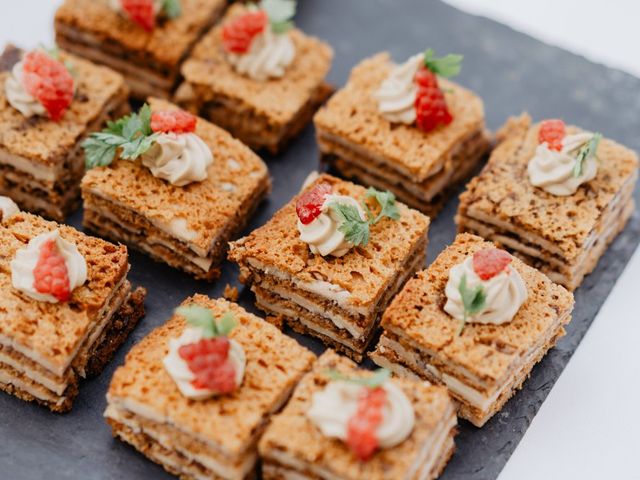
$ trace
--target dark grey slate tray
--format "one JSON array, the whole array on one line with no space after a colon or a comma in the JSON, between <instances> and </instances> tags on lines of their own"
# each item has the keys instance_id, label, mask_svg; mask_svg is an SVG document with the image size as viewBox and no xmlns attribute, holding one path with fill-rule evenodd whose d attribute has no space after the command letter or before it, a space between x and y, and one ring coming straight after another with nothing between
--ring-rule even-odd
<instances>
[{"instance_id":1,"label":"dark grey slate tray","mask_svg":"<svg viewBox=\"0 0 640 480\"><path fill-rule=\"evenodd\" d=\"M463 13L435 0L301 0L297 22L306 31L328 40L337 53L330 79L335 85L343 85L351 67L364 57L387 48L398 61L430 45L440 52L458 52L466 55L460 81L484 97L489 126L494 130L509 116L527 109L535 118L562 117L568 121L600 132L640 151L640 79L600 66L561 50L539 42L492 21ZM220 296L226 283L238 285L236 267L226 263L222 278L213 285L196 282L187 276L134 252L131 256L133 282L148 287L147 315L102 376L84 383L71 414L57 415L4 394L0 395L0 478L13 480L34 479L160 479L171 478L164 471L121 442L113 440L102 417L108 383L116 366L122 363L125 353L153 328L163 323L182 299L196 292ZM458 448L442 479L494 479L498 475L590 325L640 239L640 220L636 213L621 236L611 246L597 268L576 293L576 309L566 337L534 369L523 389L481 430L461 421ZM274 193L258 211L247 231L261 225L291 197L310 170L316 168L318 155L312 127L307 128L283 156L267 159L274 179ZM454 238L453 218L458 203L452 199L430 229L429 262ZM299 341L319 353L323 348L317 341L294 335ZM254 312L251 293L243 290L239 303ZM79 227L81 215L78 211L70 223Z\"/></svg>"}]
</instances>

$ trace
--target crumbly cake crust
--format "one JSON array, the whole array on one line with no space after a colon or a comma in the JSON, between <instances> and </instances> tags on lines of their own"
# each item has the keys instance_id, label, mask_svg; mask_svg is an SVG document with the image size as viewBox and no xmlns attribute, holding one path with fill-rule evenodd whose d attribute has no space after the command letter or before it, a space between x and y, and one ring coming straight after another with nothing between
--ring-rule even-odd
<instances>
[{"instance_id":1,"label":"crumbly cake crust","mask_svg":"<svg viewBox=\"0 0 640 480\"><path fill-rule=\"evenodd\" d=\"M88 331L96 320L95 315L106 303L115 286L125 277L129 269L127 250L123 245L117 246L100 239L87 236L70 227L56 224L27 213L19 213L5 220L0 228L0 289L3 293L0 302L0 335L11 340L13 344L22 346L34 352L54 367L63 370L74 354ZM18 249L24 248L32 237L59 228L62 237L75 243L87 262L88 278L84 285L74 290L70 302L62 304L54 304L34 301L12 288L10 263Z\"/></svg>"},{"instance_id":2,"label":"crumbly cake crust","mask_svg":"<svg viewBox=\"0 0 640 480\"><path fill-rule=\"evenodd\" d=\"M535 346L541 335L564 312L572 311L573 305L573 295L562 287L553 283L544 275L514 257L511 265L522 277L527 287L529 296L512 321L501 325L467 323L461 335L457 336L459 322L448 315L443 309L446 299L444 292L450 269L477 251L494 245L478 237L468 234L459 234L454 243L445 249L428 269L424 270L411 279L383 315L382 326L425 350L434 351L454 365L458 366L487 381L497 381L507 375L515 359Z\"/></svg>"},{"instance_id":3,"label":"crumbly cake crust","mask_svg":"<svg viewBox=\"0 0 640 480\"><path fill-rule=\"evenodd\" d=\"M173 425L182 432L214 445L219 451L232 456L241 456L252 446L271 413L278 405L283 395L292 389L304 372L310 369L316 358L313 354L270 324L246 311L236 304L220 299L212 300L200 294L184 301L183 305L194 303L211 309L217 318L231 310L238 321L238 326L231 332L230 337L240 343L245 351L247 359L244 381L241 387L232 394L202 401L192 401L182 396L174 382L162 365L162 360L167 353L169 339L179 337L186 325L185 319L175 315L164 325L156 329L133 348L128 354L124 365L115 372L108 393L109 404L129 403L139 405L165 423Z\"/></svg>"},{"instance_id":4,"label":"crumbly cake crust","mask_svg":"<svg viewBox=\"0 0 640 480\"><path fill-rule=\"evenodd\" d=\"M152 32L148 32L108 7L108 0L65 0L64 4L57 10L55 17L56 30L61 26L66 26L82 32L87 32L98 38L107 46L115 45L129 52L133 52L156 65L156 70L176 71L180 63L204 29L213 22L225 4L225 0L182 0L182 14L177 18L160 22Z\"/></svg>"},{"instance_id":5,"label":"crumbly cake crust","mask_svg":"<svg viewBox=\"0 0 640 480\"><path fill-rule=\"evenodd\" d=\"M569 262L581 253L586 241L609 204L631 178L638 173L638 158L636 153L610 139L603 139L598 147L599 166L596 178L580 187L575 194L564 197L553 195L530 184L527 174L527 166L537 147L539 124L532 125L531 119L526 113L518 118L510 119L499 134L500 144L493 152L488 163L479 176L475 177L467 186L467 190L461 195L458 217L480 214L502 221L546 240L560 251L562 258ZM568 127L568 133L577 133L577 127Z\"/></svg>"},{"instance_id":6,"label":"crumbly cake crust","mask_svg":"<svg viewBox=\"0 0 640 480\"><path fill-rule=\"evenodd\" d=\"M442 423L453 415L454 408L445 388L431 385L425 382L416 382L395 378L391 380L402 389L414 407L416 416L415 428L409 437L402 443L392 448L379 451L368 462L359 462L343 442L325 437L315 425L305 415L311 405L313 394L321 390L328 382L326 374L328 370L336 370L351 376L365 376L370 373L357 369L354 363L330 350L321 356L311 372L303 377L284 410L273 418L259 444L260 455L265 463L274 462L280 453L303 465L312 465L331 473L332 478L380 480L394 478L405 478L412 463L416 461L422 447ZM445 456L451 452L442 452ZM316 478L310 475L304 478Z\"/></svg>"},{"instance_id":7,"label":"crumbly cake crust","mask_svg":"<svg viewBox=\"0 0 640 480\"><path fill-rule=\"evenodd\" d=\"M204 120L199 119L196 132L210 147L214 156L214 163L209 167L207 180L182 187L178 187L156 177L138 161L115 160L110 166L95 168L87 172L82 182L83 197L94 196L116 204L148 220L156 226L171 230L172 222L181 222L190 236L187 243L200 249L204 254L225 244L230 235L221 236L230 223L239 224L238 213L247 202L260 200L262 194L270 189L270 184L267 167L261 159L247 147L223 130ZM152 109L176 109L172 104L156 99L149 99ZM262 193L256 198L257 191Z\"/></svg>"},{"instance_id":8,"label":"crumbly cake crust","mask_svg":"<svg viewBox=\"0 0 640 480\"><path fill-rule=\"evenodd\" d=\"M103 114L106 106L114 99L120 99L125 103L127 90L121 75L105 67L96 65L64 52L60 52L61 59L72 63L76 73L74 77L77 83L74 99L67 111L59 122L53 122L43 117L26 118L8 103L4 88L0 88L0 149L12 155L23 157L33 162L49 167L59 165L61 167L67 156L87 133L88 126ZM11 71L0 71L0 86L4 84Z\"/></svg>"},{"instance_id":9,"label":"crumbly cake crust","mask_svg":"<svg viewBox=\"0 0 640 480\"><path fill-rule=\"evenodd\" d=\"M350 144L357 145L367 152L387 160L403 173L418 182L423 181L442 165L447 154L472 133L484 130L484 109L482 100L472 92L446 79L439 80L445 92L446 101L454 118L453 122L445 128L440 128L428 133L423 132L411 125L393 125L379 114L376 102L372 95L394 66L388 53L380 53L363 61L353 69L346 86L335 94L315 116L314 121L320 139L324 133L343 139Z\"/></svg>"},{"instance_id":10,"label":"crumbly cake crust","mask_svg":"<svg viewBox=\"0 0 640 480\"><path fill-rule=\"evenodd\" d=\"M199 109L208 102L222 98L231 99L237 103L236 115L249 114L265 117L270 125L278 126L288 124L307 103L312 95L321 87L330 68L333 55L331 48L325 43L315 38L307 36L295 28L290 33L296 48L296 57L282 78L261 82L237 73L227 61L221 45L222 25L246 11L246 7L241 5L233 5L229 9L220 25L214 28L195 46L191 55L184 63L181 70L186 82L193 91L198 103L194 106Z\"/></svg>"},{"instance_id":11,"label":"crumbly cake crust","mask_svg":"<svg viewBox=\"0 0 640 480\"><path fill-rule=\"evenodd\" d=\"M269 269L276 269L294 278L296 282L312 282L324 280L348 292L350 306L366 308L373 307L382 296L399 269L403 269L403 262L411 250L427 236L429 217L398 203L401 217L397 222L386 218L371 227L371 237L368 245L355 248L343 257L337 258L313 255L306 244L299 239L295 206L296 196L286 205L265 225L230 245L229 259L246 268L252 262L257 262ZM332 185L335 193L352 196L360 200L365 197L366 189L326 174L320 176L313 184L324 182ZM248 271L241 271L241 280L247 280Z\"/></svg>"}]
</instances>

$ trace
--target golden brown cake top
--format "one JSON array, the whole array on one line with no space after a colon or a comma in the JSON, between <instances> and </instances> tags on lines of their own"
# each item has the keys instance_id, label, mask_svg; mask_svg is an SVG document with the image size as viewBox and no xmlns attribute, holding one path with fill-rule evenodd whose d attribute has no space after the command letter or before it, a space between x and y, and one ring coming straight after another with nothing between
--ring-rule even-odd
<instances>
[{"instance_id":1,"label":"golden brown cake top","mask_svg":"<svg viewBox=\"0 0 640 480\"><path fill-rule=\"evenodd\" d=\"M383 315L382 326L426 350L437 352L438 356L473 373L488 381L500 379L510 371L515 361L539 343L552 326L557 323L559 317L570 313L573 307L573 295L561 286L555 284L543 274L514 257L511 265L521 276L528 291L528 298L510 322L499 325L468 323L458 337L459 322L443 310L446 300L445 289L449 276L449 270L477 251L495 245L476 236L468 234L459 234L452 245L446 248L428 268L420 272L408 282Z\"/></svg>"},{"instance_id":2,"label":"golden brown cake top","mask_svg":"<svg viewBox=\"0 0 640 480\"><path fill-rule=\"evenodd\" d=\"M454 118L451 124L426 133L418 129L415 125L393 124L379 113L377 101L372 96L395 66L388 53L381 53L364 60L353 69L346 86L335 94L315 116L314 121L318 128L359 147L372 155L380 157L412 174L419 183L431 175L436 165L440 163L465 139L484 128L484 109L482 100L472 92L454 83L441 78L439 82L444 90L448 107Z\"/></svg>"},{"instance_id":3,"label":"golden brown cake top","mask_svg":"<svg viewBox=\"0 0 640 480\"><path fill-rule=\"evenodd\" d=\"M327 371L335 370L350 376L364 376L372 373L357 369L352 361L329 350L319 358L311 372L304 376L284 410L273 418L259 444L259 449L262 456L268 457L271 452L276 451L281 455L289 456L296 460L330 472L337 478L381 480L405 478L411 465L417 461L426 441L442 426L442 422L448 422L453 412L453 406L445 387L431 385L426 382L417 382L395 378L391 380L402 389L414 408L416 421L414 429L408 438L397 446L379 451L367 462L358 461L345 443L339 440L325 437L306 415L311 405L314 393L321 391L328 382Z\"/></svg>"},{"instance_id":4,"label":"golden brown cake top","mask_svg":"<svg viewBox=\"0 0 640 480\"><path fill-rule=\"evenodd\" d=\"M246 7L237 4L230 7L221 24L208 32L196 46L181 68L185 81L198 87L197 91L201 102L213 101L218 97L229 97L245 106L250 110L269 118L271 123L280 125L291 121L296 113L308 102L316 90L324 81L330 69L333 56L332 49L325 43L315 38L307 36L297 29L290 30L290 34L296 49L295 59L287 68L283 77L266 81L257 81L236 72L226 58L221 39L223 25L246 11Z\"/></svg>"},{"instance_id":5,"label":"golden brown cake top","mask_svg":"<svg viewBox=\"0 0 640 480\"><path fill-rule=\"evenodd\" d=\"M224 130L204 120L199 118L195 132L210 147L214 160L207 170L208 176L203 182L195 182L185 186L177 186L154 176L140 161L116 160L109 166L93 168L87 172L82 182L82 189L119 204L148 219L159 227L170 231L177 221L186 223L178 228L183 230L186 225L189 242L206 251L212 248L218 236L231 224L236 224L239 220L236 216L241 206L263 191L268 180L268 170L263 161L251 150ZM152 110L165 110L178 108L167 102L156 99L149 99Z\"/></svg>"},{"instance_id":6,"label":"golden brown cake top","mask_svg":"<svg viewBox=\"0 0 640 480\"><path fill-rule=\"evenodd\" d=\"M473 217L475 212L492 217L499 221L508 223L515 229L532 233L552 243L562 251L565 260L571 260L581 253L591 233L601 219L601 215L626 185L636 177L638 168L638 158L636 153L612 140L603 139L598 146L597 155L599 159L597 175L594 179L580 186L574 195L556 196L532 185L529 180L527 170L528 163L534 155L538 142L539 124L532 125L530 117L524 114L518 118L510 119L499 134L501 142L493 152L488 163L480 174L467 185L467 189L460 197L460 211ZM567 127L567 133L572 134L581 131L576 127Z\"/></svg>"},{"instance_id":7,"label":"golden brown cake top","mask_svg":"<svg viewBox=\"0 0 640 480\"><path fill-rule=\"evenodd\" d=\"M0 150L4 150L13 155L20 156L49 167L61 165L82 136L87 132L88 126L102 114L105 108L125 87L123 77L108 68L96 65L61 51L60 56L63 61L68 61L73 66L76 89L73 101L60 121L54 122L47 117L36 117L26 118L8 103L4 86L6 80L11 74L10 70L0 72Z\"/></svg>"},{"instance_id":8,"label":"golden brown cake top","mask_svg":"<svg viewBox=\"0 0 640 480\"><path fill-rule=\"evenodd\" d=\"M182 305L197 304L211 309L217 318L231 310L238 323L229 336L241 345L246 355L246 368L242 385L230 394L203 400L191 400L183 396L161 362L168 352L168 340L181 336L186 323L182 316L174 316L162 326L154 330L128 353L124 366L119 367L115 373L108 392L109 401L133 402L152 414L164 418L166 422L187 433L219 446L226 454L236 456L242 454L251 444L253 437L283 401L305 372L309 370L316 359L315 355L265 321L247 312L237 304L221 299L211 299L202 295L196 295L184 301Z\"/></svg>"},{"instance_id":9,"label":"golden brown cake top","mask_svg":"<svg viewBox=\"0 0 640 480\"><path fill-rule=\"evenodd\" d=\"M69 363L86 335L99 319L97 314L110 298L116 287L127 273L129 266L126 246L113 244L97 238L88 236L70 227L43 220L41 217L26 213L17 213L2 222L0 230L0 335L13 343L29 350L49 364L61 368ZM86 283L73 291L70 301L65 303L50 303L36 301L13 288L10 264L19 249L25 248L31 239L59 227L61 237L68 241L75 243L80 253L85 258L88 270Z\"/></svg>"},{"instance_id":10,"label":"golden brown cake top","mask_svg":"<svg viewBox=\"0 0 640 480\"><path fill-rule=\"evenodd\" d=\"M114 43L120 45L125 51L132 52L137 56L145 55L158 65L159 70L167 69L175 70L204 29L212 23L225 4L226 0L181 0L182 14L174 19L167 19L158 23L153 31L148 32L135 23L121 15L109 7L108 0L65 0L64 4L57 10L55 17L56 27L59 25L76 30L79 35L86 34L91 35L112 48ZM95 48L101 48L97 44Z\"/></svg>"},{"instance_id":11,"label":"golden brown cake top","mask_svg":"<svg viewBox=\"0 0 640 480\"><path fill-rule=\"evenodd\" d=\"M268 269L276 269L292 277L295 282L311 283L325 281L349 292L349 303L355 306L370 306L376 303L400 270L407 268L406 261L417 245L425 241L430 221L428 217L402 204L397 203L401 216L397 221L386 217L371 227L369 244L352 248L347 254L339 258L311 253L307 244L300 240L297 227L296 196L287 204L265 225L253 231L250 235L230 244L229 258L238 263L257 261ZM309 188L320 183L330 183L334 194L351 196L358 200L365 200L366 188L325 174L320 176Z\"/></svg>"}]
</instances>

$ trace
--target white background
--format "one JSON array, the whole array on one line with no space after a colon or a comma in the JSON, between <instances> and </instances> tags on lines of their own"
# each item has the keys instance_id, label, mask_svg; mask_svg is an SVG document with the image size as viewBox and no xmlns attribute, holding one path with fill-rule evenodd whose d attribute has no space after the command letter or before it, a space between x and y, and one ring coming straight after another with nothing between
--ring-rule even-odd
<instances>
[{"instance_id":1,"label":"white background","mask_svg":"<svg viewBox=\"0 0 640 480\"><path fill-rule=\"evenodd\" d=\"M498 480L606 479L627 480L640 479L640 422L637 417L640 404L640 300L640 252L637 251L585 338L546 400ZM590 59L640 76L640 0L445 0L459 8L493 18L540 39L583 55ZM51 20L59 1L45 0L3 0L0 18L0 46L9 41L25 47L33 47L41 42L50 44L53 38Z\"/></svg>"}]
</instances>

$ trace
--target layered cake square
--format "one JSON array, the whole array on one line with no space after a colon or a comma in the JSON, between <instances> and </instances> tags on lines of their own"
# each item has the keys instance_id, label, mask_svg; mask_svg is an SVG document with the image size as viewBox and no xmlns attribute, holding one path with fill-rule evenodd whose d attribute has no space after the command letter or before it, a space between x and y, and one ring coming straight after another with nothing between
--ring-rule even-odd
<instances>
[{"instance_id":1,"label":"layered cake square","mask_svg":"<svg viewBox=\"0 0 640 480\"><path fill-rule=\"evenodd\" d=\"M196 42L218 19L226 5L226 0L66 0L55 14L55 30L57 43L63 48L77 55L107 66L123 74L134 98L143 99L151 95L168 99L180 79L180 66Z\"/></svg>"},{"instance_id":2,"label":"layered cake square","mask_svg":"<svg viewBox=\"0 0 640 480\"><path fill-rule=\"evenodd\" d=\"M229 259L239 264L241 281L249 285L256 296L256 306L271 315L283 318L293 330L318 337L329 346L359 361L376 332L380 316L392 298L402 286L425 262L429 219L420 213L396 202L393 194L364 188L328 175L321 175L273 216L270 222L230 245Z\"/></svg>"},{"instance_id":3,"label":"layered cake square","mask_svg":"<svg viewBox=\"0 0 640 480\"><path fill-rule=\"evenodd\" d=\"M263 479L270 480L287 478L304 479L327 478L345 480L365 479L372 480L395 479L435 479L441 474L453 452L457 421L454 404L444 387L397 378L390 379L385 371L369 372L357 369L353 362L329 350L321 356L311 372L304 376L283 411L275 416L260 441L259 449L263 464Z\"/></svg>"},{"instance_id":4,"label":"layered cake square","mask_svg":"<svg viewBox=\"0 0 640 480\"><path fill-rule=\"evenodd\" d=\"M80 204L80 181L84 172L84 164L81 143L88 133L100 129L107 120L122 115L128 111L128 90L121 75L106 68L92 64L64 52L37 50L26 52L9 45L0 57L0 194L10 196L21 208L61 222Z\"/></svg>"},{"instance_id":5,"label":"layered cake square","mask_svg":"<svg viewBox=\"0 0 640 480\"><path fill-rule=\"evenodd\" d=\"M333 52L327 44L292 27L291 19L295 11L295 2L288 0L264 0L256 9L240 4L231 6L221 23L206 34L183 65L182 72L185 80L176 93L176 101L186 109L196 112L224 128L255 150L264 148L275 154L308 123L316 110L332 91L325 79L331 67Z\"/></svg>"},{"instance_id":6,"label":"layered cake square","mask_svg":"<svg viewBox=\"0 0 640 480\"><path fill-rule=\"evenodd\" d=\"M483 102L478 95L443 77L455 75L460 69L461 56L451 55L437 59L431 49L423 54L414 55L403 64L397 65L392 62L388 53L381 53L364 60L353 69L345 87L337 92L314 117L317 139L323 160L343 176L377 188L392 191L400 201L432 217L436 215L454 188L474 172L490 148L490 142L485 123Z\"/></svg>"},{"instance_id":7,"label":"layered cake square","mask_svg":"<svg viewBox=\"0 0 640 480\"><path fill-rule=\"evenodd\" d=\"M211 280L217 278L230 240L240 232L257 206L270 190L271 182L266 166L254 152L220 128L179 109L163 100L152 99L138 113L125 117L102 132L91 136L84 145L89 169L82 181L82 194L84 202L84 226L101 235L127 244L170 266L183 270L200 279Z\"/></svg>"},{"instance_id":8,"label":"layered cake square","mask_svg":"<svg viewBox=\"0 0 640 480\"><path fill-rule=\"evenodd\" d=\"M442 252L428 269L422 271L409 281L384 314L382 321L383 333L371 358L378 364L401 376L444 384L458 404L459 415L481 428L521 387L533 367L565 333L564 326L570 321L574 302L573 295L564 288L552 282L548 277L491 243L471 234L459 234L453 243Z\"/></svg>"},{"instance_id":9,"label":"layered cake square","mask_svg":"<svg viewBox=\"0 0 640 480\"><path fill-rule=\"evenodd\" d=\"M0 196L2 219L0 226L0 362L0 389L23 400L37 402L56 412L65 412L71 409L80 379L99 374L144 314L143 302L146 292L141 288L133 289L127 278L129 267L126 247L82 234L71 227L59 225L31 214L18 212L16 208L7 208L8 202Z\"/></svg>"},{"instance_id":10,"label":"layered cake square","mask_svg":"<svg viewBox=\"0 0 640 480\"><path fill-rule=\"evenodd\" d=\"M533 266L570 290L574 290L595 267L608 246L623 229L635 208L633 194L638 175L638 157L636 153L612 140L603 138L601 134L566 125L562 120L548 120L535 124L525 113L522 117L510 119L499 134L500 142L482 173L471 181L461 196L456 221L459 230L474 233L500 244L527 263Z\"/></svg>"},{"instance_id":11,"label":"layered cake square","mask_svg":"<svg viewBox=\"0 0 640 480\"><path fill-rule=\"evenodd\" d=\"M105 416L115 435L179 478L236 479L254 478L258 458L257 443L272 415L285 404L298 381L312 366L316 359L314 355L265 321L248 313L236 304L220 299L213 300L200 294L186 300L167 323L156 329L133 348L126 357L125 364L116 370L108 391Z\"/></svg>"}]
</instances>

